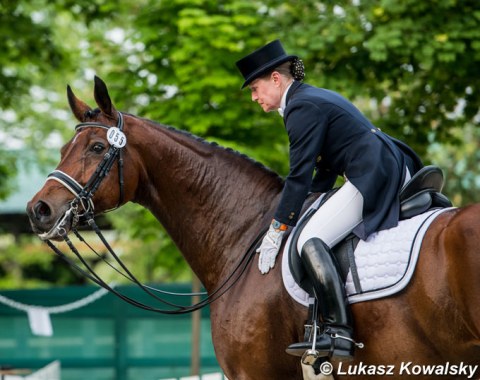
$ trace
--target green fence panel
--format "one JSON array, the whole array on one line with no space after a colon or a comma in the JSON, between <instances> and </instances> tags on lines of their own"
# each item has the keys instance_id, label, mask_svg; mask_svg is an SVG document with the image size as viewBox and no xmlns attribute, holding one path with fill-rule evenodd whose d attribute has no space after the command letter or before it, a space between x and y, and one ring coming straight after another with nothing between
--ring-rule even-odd
<instances>
[{"instance_id":1,"label":"green fence panel","mask_svg":"<svg viewBox=\"0 0 480 380\"><path fill-rule=\"evenodd\" d=\"M72 311L50 314L53 336L37 336L32 333L27 312L21 310L0 300L0 363L1 367L35 370L55 360L59 360L61 364L62 380L82 380L86 379L103 380L157 380L162 378L188 376L191 372L192 338L192 315L164 315L135 308L109 293L94 301ZM86 286L32 290L0 291L0 295L23 305L32 305L50 307L69 304L75 301L84 299L97 291L98 287ZM214 353L210 331L209 310L204 308L201 312L199 355L200 354L200 375L220 371ZM136 300L158 306L163 306L136 287L120 286L118 290ZM171 292L189 292L192 287L188 284L177 284L173 285L155 285ZM190 297L184 297L183 305L191 303Z\"/></svg>"}]
</instances>

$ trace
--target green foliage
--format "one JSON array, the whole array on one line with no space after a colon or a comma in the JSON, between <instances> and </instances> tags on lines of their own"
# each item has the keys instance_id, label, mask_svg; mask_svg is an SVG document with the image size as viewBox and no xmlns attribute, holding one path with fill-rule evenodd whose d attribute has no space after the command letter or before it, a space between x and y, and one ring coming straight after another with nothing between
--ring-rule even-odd
<instances>
[{"instance_id":1,"label":"green foliage","mask_svg":"<svg viewBox=\"0 0 480 380\"><path fill-rule=\"evenodd\" d=\"M63 58L61 53L52 41L52 32L42 19L43 17L40 11L46 2L41 1L29 2L3 1L0 5L0 33L2 37L0 41L0 49L2 53L0 57L0 107L8 107L16 104L18 97L27 92L30 86L35 83L34 74L40 75L58 67Z\"/></svg>"},{"instance_id":2,"label":"green foliage","mask_svg":"<svg viewBox=\"0 0 480 380\"><path fill-rule=\"evenodd\" d=\"M368 0L359 2L347 1L321 3L314 1L301 2L310 12L299 12L300 5L278 5L282 28L289 31L283 39L304 59L307 69L307 82L334 89L357 101L360 97L375 100L375 106L369 115L379 127L413 145L421 154L425 154L428 144L433 141L446 141L455 137L450 134L451 128L472 120L477 113L480 99L480 80L476 72L480 58L480 7L477 1L443 1L421 2L414 0L399 1L385 0ZM460 100L465 101L464 112L453 117Z\"/></svg>"},{"instance_id":3,"label":"green foliage","mask_svg":"<svg viewBox=\"0 0 480 380\"><path fill-rule=\"evenodd\" d=\"M108 216L118 234L115 241L122 243L116 245L122 246L127 248L128 255L125 259L126 266L134 269L132 273L143 281L148 282L182 281L191 279L191 272L186 267L183 258L176 247L158 222L150 212L138 205L132 204L128 204ZM124 279L106 268L105 276L112 281L125 282L125 277Z\"/></svg>"},{"instance_id":4,"label":"green foliage","mask_svg":"<svg viewBox=\"0 0 480 380\"><path fill-rule=\"evenodd\" d=\"M441 162L446 180L444 192L451 195L454 205L464 205L474 203L479 201L478 195L480 187L480 174L478 170L472 170L472 168L477 168L480 160L480 130L474 125L469 123L461 128L459 127L452 129L451 133L457 140L463 142L460 150L459 145L454 141L442 144L433 144L429 146L429 156L436 162Z\"/></svg>"},{"instance_id":5,"label":"green foliage","mask_svg":"<svg viewBox=\"0 0 480 380\"><path fill-rule=\"evenodd\" d=\"M248 93L240 91L242 82L234 63L248 51L264 43L262 27L264 16L258 12L259 4L251 1L193 1L173 0L168 2L149 1L134 21L131 39L145 47L138 54L137 59L142 63L130 68L130 75L137 80L135 88L123 88L122 92L126 91L145 99L136 112L156 120L213 140L248 153L257 158L269 158L265 161L279 171L286 172L284 154L285 138L282 133L281 120L277 117L263 117L260 110L253 106Z\"/></svg>"},{"instance_id":6,"label":"green foliage","mask_svg":"<svg viewBox=\"0 0 480 380\"><path fill-rule=\"evenodd\" d=\"M71 71L75 64L71 59L68 48L68 43L56 31L63 13L56 14L56 5L48 0L40 0L28 1L1 1L0 6L0 48L2 52L0 56L0 136L2 136L2 146L0 152L0 166L16 167L15 158L7 155L6 150L10 148L26 147L39 152L37 159L48 161L45 157L45 149L51 142L60 140L61 127L67 117L61 110L65 104L63 96L61 105L57 86L62 80L61 89L65 88L63 73ZM3 177L0 181L0 194L3 195L10 190ZM12 170L8 175L14 175Z\"/></svg>"},{"instance_id":7,"label":"green foliage","mask_svg":"<svg viewBox=\"0 0 480 380\"><path fill-rule=\"evenodd\" d=\"M373 8L371 19L375 24L372 36L367 41L366 46L377 69L382 65L382 70L376 70L378 81L386 84L385 92L392 94L393 102L386 116L386 123L393 129L406 131L415 137L416 141L427 145L427 136L433 133L438 141L451 137L450 129L459 123L471 120L478 111L480 83L478 77L474 74L480 58L478 47L480 40L480 33L477 2L461 1L422 2L406 1L400 5L390 1L384 1L381 6ZM466 104L461 120L451 117L460 99L465 100Z\"/></svg>"},{"instance_id":8,"label":"green foliage","mask_svg":"<svg viewBox=\"0 0 480 380\"><path fill-rule=\"evenodd\" d=\"M15 158L10 151L4 151L0 149L0 156L2 160L0 162L0 199L6 198L13 189L11 183L9 179L15 176L17 171L16 166L16 162Z\"/></svg>"},{"instance_id":9,"label":"green foliage","mask_svg":"<svg viewBox=\"0 0 480 380\"><path fill-rule=\"evenodd\" d=\"M51 252L47 246L34 236L28 235L15 239L10 235L0 235L0 289L11 288L31 288L46 287L52 284L59 284L83 283L87 280L82 277L66 265Z\"/></svg>"}]
</instances>

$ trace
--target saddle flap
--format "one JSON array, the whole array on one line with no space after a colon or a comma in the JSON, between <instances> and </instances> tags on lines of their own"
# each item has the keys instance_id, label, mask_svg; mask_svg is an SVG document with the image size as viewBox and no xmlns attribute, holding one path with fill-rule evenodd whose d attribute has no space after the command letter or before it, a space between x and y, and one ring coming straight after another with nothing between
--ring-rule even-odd
<instances>
[{"instance_id":1,"label":"saddle flap","mask_svg":"<svg viewBox=\"0 0 480 380\"><path fill-rule=\"evenodd\" d=\"M290 271L296 283L304 290L311 295L313 294L313 286L305 271L302 261L297 248L298 239L303 228L314 214L317 209L310 209L301 220L293 232L291 245L289 251L288 250L289 258L288 262L290 269Z\"/></svg>"}]
</instances>

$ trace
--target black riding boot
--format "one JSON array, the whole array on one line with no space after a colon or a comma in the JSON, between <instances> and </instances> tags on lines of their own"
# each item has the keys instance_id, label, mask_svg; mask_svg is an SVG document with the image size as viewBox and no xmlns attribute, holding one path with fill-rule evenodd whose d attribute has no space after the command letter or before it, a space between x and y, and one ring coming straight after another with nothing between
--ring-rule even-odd
<instances>
[{"instance_id":1,"label":"black riding boot","mask_svg":"<svg viewBox=\"0 0 480 380\"><path fill-rule=\"evenodd\" d=\"M335 260L332 256L329 248L324 242L317 238L312 238L305 243L302 249L301 257L306 271L313 284L314 291L317 298L324 327L324 331L317 337L315 348L321 357L326 356L348 359L353 357L355 344L353 340L353 328L352 318L343 282L338 272ZM312 348L312 342L301 342L290 345L285 351L291 355L302 356L305 351Z\"/></svg>"}]
</instances>

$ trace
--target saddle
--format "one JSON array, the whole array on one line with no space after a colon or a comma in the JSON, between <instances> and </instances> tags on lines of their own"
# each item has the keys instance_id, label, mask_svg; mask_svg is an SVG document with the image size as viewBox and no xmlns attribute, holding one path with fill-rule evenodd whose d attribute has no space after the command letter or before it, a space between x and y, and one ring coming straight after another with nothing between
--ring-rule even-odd
<instances>
[{"instance_id":1,"label":"saddle","mask_svg":"<svg viewBox=\"0 0 480 380\"><path fill-rule=\"evenodd\" d=\"M400 202L400 220L408 219L434 208L445 208L453 206L450 200L441 192L444 183L444 179L442 170L436 166L430 165L422 168L404 185L399 194ZM297 284L309 294L313 296L313 287L309 279L304 270L297 248L298 239L302 230L316 211L316 209L310 209L301 220L293 232L291 248L289 252L289 264L292 275ZM353 253L359 240L355 235L351 234L332 249L333 254L336 258L341 277L345 283L349 271L351 271L355 282L356 263ZM325 195L322 200L319 207L329 199L338 189L334 189Z\"/></svg>"}]
</instances>

